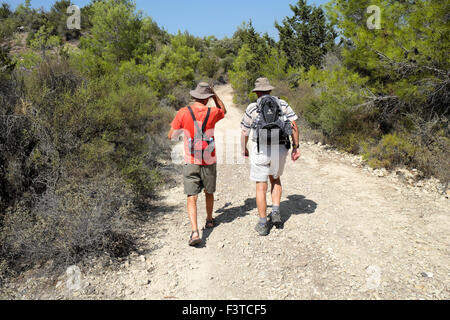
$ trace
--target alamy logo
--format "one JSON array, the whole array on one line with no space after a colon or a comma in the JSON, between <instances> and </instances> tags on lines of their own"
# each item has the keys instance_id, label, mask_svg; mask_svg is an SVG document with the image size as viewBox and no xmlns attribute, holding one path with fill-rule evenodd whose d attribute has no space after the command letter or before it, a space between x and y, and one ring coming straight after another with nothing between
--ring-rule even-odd
<instances>
[{"instance_id":1,"label":"alamy logo","mask_svg":"<svg viewBox=\"0 0 450 320\"><path fill-rule=\"evenodd\" d=\"M75 5L72 5L67 8L67 14L71 15L67 18L67 28L70 30L81 30L81 11L79 7Z\"/></svg>"},{"instance_id":2,"label":"alamy logo","mask_svg":"<svg viewBox=\"0 0 450 320\"><path fill-rule=\"evenodd\" d=\"M66 271L67 278L66 283L67 289L70 291L77 291L81 289L81 271L79 267L74 265L75 266L70 266Z\"/></svg>"},{"instance_id":3,"label":"alamy logo","mask_svg":"<svg viewBox=\"0 0 450 320\"><path fill-rule=\"evenodd\" d=\"M375 265L367 267L366 272L368 276L366 285L367 289L372 290L376 290L381 284L381 269L378 265Z\"/></svg>"},{"instance_id":4,"label":"alamy logo","mask_svg":"<svg viewBox=\"0 0 450 320\"><path fill-rule=\"evenodd\" d=\"M381 29L381 8L375 5L372 5L367 8L367 13L372 14L367 20L367 25L368 29L372 30L376 29L377 30Z\"/></svg>"}]
</instances>

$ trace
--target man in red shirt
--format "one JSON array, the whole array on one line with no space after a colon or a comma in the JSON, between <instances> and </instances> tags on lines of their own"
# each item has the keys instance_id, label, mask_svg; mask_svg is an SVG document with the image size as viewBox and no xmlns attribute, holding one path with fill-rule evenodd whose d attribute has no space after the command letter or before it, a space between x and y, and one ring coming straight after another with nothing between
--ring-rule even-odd
<instances>
[{"instance_id":1,"label":"man in red shirt","mask_svg":"<svg viewBox=\"0 0 450 320\"><path fill-rule=\"evenodd\" d=\"M213 209L217 175L214 131L216 123L223 119L226 113L226 108L222 101L208 83L202 82L190 93L195 102L191 105L180 109L172 123L172 127L168 136L171 140L179 134L184 133L185 158L185 164L183 169L184 187L185 192L188 198L187 203L187 209L192 227L192 231L189 243L190 246L195 246L201 243L200 235L198 230L197 213L197 204L198 196L205 188L207 218L205 228L214 228ZM210 108L206 106L211 98L213 98L217 108Z\"/></svg>"}]
</instances>

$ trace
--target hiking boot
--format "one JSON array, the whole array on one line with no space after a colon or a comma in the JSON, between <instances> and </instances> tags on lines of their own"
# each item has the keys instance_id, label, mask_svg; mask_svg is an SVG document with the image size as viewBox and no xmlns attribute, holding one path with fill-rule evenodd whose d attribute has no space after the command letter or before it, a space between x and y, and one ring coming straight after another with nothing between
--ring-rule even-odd
<instances>
[{"instance_id":1,"label":"hiking boot","mask_svg":"<svg viewBox=\"0 0 450 320\"><path fill-rule=\"evenodd\" d=\"M272 214L270 216L271 221L277 228L281 226L282 226L283 222L282 224L281 214L278 212L272 212Z\"/></svg>"},{"instance_id":2,"label":"hiking boot","mask_svg":"<svg viewBox=\"0 0 450 320\"><path fill-rule=\"evenodd\" d=\"M261 224L263 223L258 223L255 228L255 229L261 237L262 236L267 236L269 234L270 228L269 223Z\"/></svg>"}]
</instances>

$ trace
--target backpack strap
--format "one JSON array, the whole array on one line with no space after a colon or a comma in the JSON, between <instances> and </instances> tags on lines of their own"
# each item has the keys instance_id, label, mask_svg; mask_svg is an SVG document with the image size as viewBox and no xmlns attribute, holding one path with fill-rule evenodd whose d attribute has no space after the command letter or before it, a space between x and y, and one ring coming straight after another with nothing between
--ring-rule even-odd
<instances>
[{"instance_id":1,"label":"backpack strap","mask_svg":"<svg viewBox=\"0 0 450 320\"><path fill-rule=\"evenodd\" d=\"M257 129L257 152L260 153L260 140L259 133L259 129Z\"/></svg>"},{"instance_id":2,"label":"backpack strap","mask_svg":"<svg viewBox=\"0 0 450 320\"><path fill-rule=\"evenodd\" d=\"M202 129L202 133L203 135L206 130L207 123L208 123L211 112L211 108L208 108L207 114L203 123Z\"/></svg>"},{"instance_id":3,"label":"backpack strap","mask_svg":"<svg viewBox=\"0 0 450 320\"><path fill-rule=\"evenodd\" d=\"M188 105L188 109L194 122L195 127L197 128L197 132L201 133L201 134L203 140L203 136L206 129L207 123L208 123L211 111L211 108L208 108L207 114L204 122L202 128L199 127L193 111L191 107L189 106Z\"/></svg>"},{"instance_id":4,"label":"backpack strap","mask_svg":"<svg viewBox=\"0 0 450 320\"><path fill-rule=\"evenodd\" d=\"M259 117L263 116L262 111L261 99L258 99L257 104L257 109L258 117ZM257 151L259 154L260 150L260 144L259 129L260 128L256 127L257 145Z\"/></svg>"}]
</instances>

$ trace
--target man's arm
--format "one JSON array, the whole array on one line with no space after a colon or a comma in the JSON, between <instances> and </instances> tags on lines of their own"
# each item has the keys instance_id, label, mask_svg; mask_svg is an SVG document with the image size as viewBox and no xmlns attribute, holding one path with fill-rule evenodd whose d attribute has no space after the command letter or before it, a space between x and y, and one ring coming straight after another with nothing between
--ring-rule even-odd
<instances>
[{"instance_id":1,"label":"man's arm","mask_svg":"<svg viewBox=\"0 0 450 320\"><path fill-rule=\"evenodd\" d=\"M175 129L171 128L171 129L168 134L168 139L171 140L172 140L173 137L175 132Z\"/></svg>"},{"instance_id":2,"label":"man's arm","mask_svg":"<svg viewBox=\"0 0 450 320\"><path fill-rule=\"evenodd\" d=\"M256 110L255 105L257 104L251 104L247 107L246 111L243 116L241 123L241 127L242 131L241 136L241 150L242 156L246 157L247 158L249 157L248 144L249 138L251 131L252 126L254 121L252 115L255 110Z\"/></svg>"},{"instance_id":3,"label":"man's arm","mask_svg":"<svg viewBox=\"0 0 450 320\"><path fill-rule=\"evenodd\" d=\"M242 156L246 157L247 158L249 157L249 153L247 145L248 145L249 137L246 131L242 131L241 138L241 144Z\"/></svg>"},{"instance_id":4,"label":"man's arm","mask_svg":"<svg viewBox=\"0 0 450 320\"><path fill-rule=\"evenodd\" d=\"M223 102L218 96L212 87L211 88L211 89L214 94L213 98L217 108L222 109L224 112L224 114L227 114L227 111L225 106Z\"/></svg>"},{"instance_id":5,"label":"man's arm","mask_svg":"<svg viewBox=\"0 0 450 320\"><path fill-rule=\"evenodd\" d=\"M174 120L173 120L171 124L171 128L168 134L168 139L172 141L174 141L182 134L183 130L182 131L183 125L183 121L182 110L179 110L176 115Z\"/></svg>"},{"instance_id":6,"label":"man's arm","mask_svg":"<svg viewBox=\"0 0 450 320\"><path fill-rule=\"evenodd\" d=\"M298 160L300 158L299 141L299 129L297 123L294 121L292 121L292 138L293 144L292 159L294 162Z\"/></svg>"}]
</instances>

